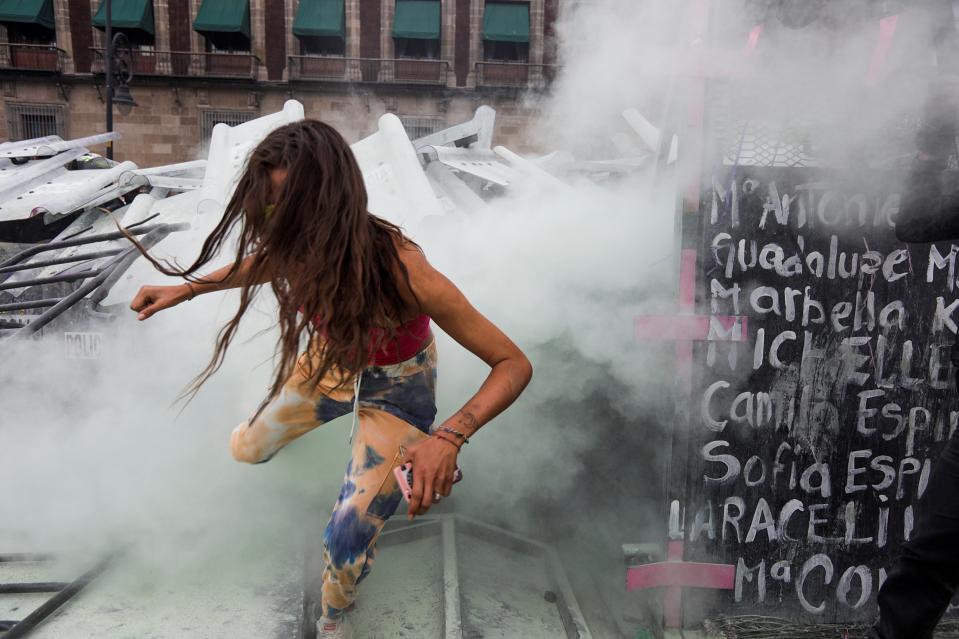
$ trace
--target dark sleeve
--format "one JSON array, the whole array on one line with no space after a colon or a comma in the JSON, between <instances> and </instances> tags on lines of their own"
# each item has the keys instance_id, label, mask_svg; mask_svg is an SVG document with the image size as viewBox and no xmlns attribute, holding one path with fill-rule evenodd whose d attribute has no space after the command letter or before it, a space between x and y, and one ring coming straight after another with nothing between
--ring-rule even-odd
<instances>
[{"instance_id":1,"label":"dark sleeve","mask_svg":"<svg viewBox=\"0 0 959 639\"><path fill-rule=\"evenodd\" d=\"M945 241L959 238L959 191L943 193L941 178L943 162L935 160L915 160L903 190L899 214L896 220L896 236L902 242L924 242Z\"/></svg>"}]
</instances>

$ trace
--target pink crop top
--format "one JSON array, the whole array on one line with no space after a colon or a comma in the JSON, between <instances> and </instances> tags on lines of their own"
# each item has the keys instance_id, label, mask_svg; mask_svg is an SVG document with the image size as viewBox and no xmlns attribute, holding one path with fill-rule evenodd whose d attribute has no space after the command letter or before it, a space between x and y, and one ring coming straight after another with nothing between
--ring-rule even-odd
<instances>
[{"instance_id":1,"label":"pink crop top","mask_svg":"<svg viewBox=\"0 0 959 639\"><path fill-rule=\"evenodd\" d=\"M430 338L430 316L426 314L421 314L397 328L395 337L382 343L371 356L370 363L375 366L383 366L396 364L411 358L421 351ZM373 340L374 347L384 340L386 331L382 329L374 329L371 333Z\"/></svg>"},{"instance_id":2,"label":"pink crop top","mask_svg":"<svg viewBox=\"0 0 959 639\"><path fill-rule=\"evenodd\" d=\"M426 345L430 337L430 315L422 314L397 327L394 339L385 339L386 331L383 329L371 329L372 348L376 349L371 355L369 363L375 366L384 366L397 364L413 357ZM325 330L315 318L314 322L321 335L325 335Z\"/></svg>"}]
</instances>

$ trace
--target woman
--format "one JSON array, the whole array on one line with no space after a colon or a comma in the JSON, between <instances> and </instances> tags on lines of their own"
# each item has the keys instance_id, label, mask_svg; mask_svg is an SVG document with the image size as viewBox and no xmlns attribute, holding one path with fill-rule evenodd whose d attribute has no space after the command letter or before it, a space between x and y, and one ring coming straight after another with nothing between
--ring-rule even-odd
<instances>
[{"instance_id":1,"label":"woman","mask_svg":"<svg viewBox=\"0 0 959 639\"><path fill-rule=\"evenodd\" d=\"M287 443L327 421L352 411L359 422L342 489L324 535L325 560L318 637L347 637L343 616L355 599L357 583L370 571L377 536L402 499L391 470L407 460L414 466L414 484L408 511L410 518L426 512L440 497L449 495L459 449L482 426L510 405L531 379L531 365L519 348L470 304L461 292L428 262L420 249L397 227L369 213L362 175L348 145L332 127L317 121L306 120L281 127L267 136L255 149L221 220L204 244L198 259L184 271L171 270L148 257L164 273L186 277L182 286L143 286L130 305L140 320L201 294L232 288L241 288L239 309L219 334L211 363L193 384L194 391L218 368L258 287L269 282L278 301L280 333L276 371L270 394L255 415L232 431L231 452L238 461L265 463ZM435 347L429 326L431 320L492 368L487 378L466 405L439 425L435 425ZM235 262L202 278L197 275L239 224L239 238ZM297 354L304 333L308 346L302 355Z\"/></svg>"}]
</instances>

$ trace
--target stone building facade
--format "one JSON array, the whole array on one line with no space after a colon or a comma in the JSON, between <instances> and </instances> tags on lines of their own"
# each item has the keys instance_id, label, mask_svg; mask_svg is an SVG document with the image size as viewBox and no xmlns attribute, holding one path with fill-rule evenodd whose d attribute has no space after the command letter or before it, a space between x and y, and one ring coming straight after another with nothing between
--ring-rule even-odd
<instances>
[{"instance_id":1,"label":"stone building facade","mask_svg":"<svg viewBox=\"0 0 959 639\"><path fill-rule=\"evenodd\" d=\"M148 167L200 157L213 125L222 120L232 125L279 109L290 97L304 103L308 116L331 122L352 142L374 131L379 116L390 111L400 116L413 138L470 118L477 105L489 104L498 110L496 142L521 150L533 148L524 134L538 98L547 91L555 70L554 28L561 0L112 0L114 30L124 32L132 44L123 52L135 72L128 87L137 104L127 115L114 111L114 128L124 135L115 146L115 157ZM0 139L19 139L52 133L73 138L105 132L103 0L34 0L37 15L21 15L29 0L0 1ZM242 24L231 32L231 11ZM14 16L4 7L16 5L22 13Z\"/></svg>"}]
</instances>

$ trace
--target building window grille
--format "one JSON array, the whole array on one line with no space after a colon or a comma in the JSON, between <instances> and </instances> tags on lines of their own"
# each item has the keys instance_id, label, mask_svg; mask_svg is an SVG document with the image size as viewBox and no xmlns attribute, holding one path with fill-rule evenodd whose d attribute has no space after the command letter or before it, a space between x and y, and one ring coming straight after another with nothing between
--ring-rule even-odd
<instances>
[{"instance_id":1,"label":"building window grille","mask_svg":"<svg viewBox=\"0 0 959 639\"><path fill-rule=\"evenodd\" d=\"M30 139L54 135L64 137L64 109L62 105L50 104L14 104L8 102L6 106L9 139L13 141Z\"/></svg>"},{"instance_id":2,"label":"building window grille","mask_svg":"<svg viewBox=\"0 0 959 639\"><path fill-rule=\"evenodd\" d=\"M201 110L201 142L208 143L211 139L214 126L219 123L224 123L232 127L249 121L256 118L257 114L251 111L235 110Z\"/></svg>"},{"instance_id":3,"label":"building window grille","mask_svg":"<svg viewBox=\"0 0 959 639\"><path fill-rule=\"evenodd\" d=\"M415 140L432 134L445 128L446 124L444 119L439 117L403 116L399 117L410 139Z\"/></svg>"}]
</instances>

